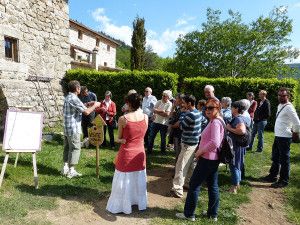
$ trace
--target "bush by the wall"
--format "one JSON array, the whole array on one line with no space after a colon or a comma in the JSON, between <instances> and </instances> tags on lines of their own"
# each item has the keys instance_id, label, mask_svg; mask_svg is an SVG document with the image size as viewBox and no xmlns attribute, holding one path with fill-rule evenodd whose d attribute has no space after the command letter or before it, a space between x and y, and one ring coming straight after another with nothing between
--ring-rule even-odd
<instances>
[{"instance_id":1,"label":"bush by the wall","mask_svg":"<svg viewBox=\"0 0 300 225\"><path fill-rule=\"evenodd\" d=\"M238 79L234 78L218 78L212 79L201 77L197 77L195 78L188 78L184 79L182 91L184 92L193 94L198 99L204 99L204 94L203 90L205 86L209 84L214 86L215 90L215 95L220 99L223 97L231 97L233 101L241 99L246 98L246 93L252 91L255 95L255 99L258 100L258 94L261 89L266 90L268 94L267 97L271 103L271 107L272 115L269 121L268 126L269 129L272 129L274 125L278 102L277 95L278 91L280 87L285 87L290 88L292 95L292 100L295 104L299 98L298 87L298 81L291 79L273 79L251 78L253 79L246 78L242 78Z\"/></svg>"},{"instance_id":2,"label":"bush by the wall","mask_svg":"<svg viewBox=\"0 0 300 225\"><path fill-rule=\"evenodd\" d=\"M173 93L176 93L178 79L178 75L171 73L159 71L131 71L113 72L90 70L75 69L67 71L65 79L66 83L71 80L78 80L81 85L85 85L90 90L96 94L99 100L103 100L105 91L110 90L112 93L112 99L117 105L118 116L122 115L120 110L124 103L124 97L130 89L135 89L138 93L143 95L145 87L151 87L154 95L159 99L161 99L163 89L164 90L172 90Z\"/></svg>"}]
</instances>

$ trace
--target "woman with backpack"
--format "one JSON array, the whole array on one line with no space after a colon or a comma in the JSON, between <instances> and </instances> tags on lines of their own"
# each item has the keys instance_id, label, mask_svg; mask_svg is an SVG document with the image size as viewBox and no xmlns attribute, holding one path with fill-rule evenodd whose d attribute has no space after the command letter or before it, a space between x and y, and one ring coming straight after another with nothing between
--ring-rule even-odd
<instances>
[{"instance_id":1,"label":"woman with backpack","mask_svg":"<svg viewBox=\"0 0 300 225\"><path fill-rule=\"evenodd\" d=\"M177 218L186 219L191 221L195 221L195 211L200 191L200 187L203 182L206 181L207 185L209 199L208 204L208 209L205 215L212 220L217 221L219 202L218 172L219 160L218 149L222 142L224 134L224 122L221 116L221 106L220 102L216 99L210 98L206 103L205 111L206 115L209 119L209 122L206 127L201 134L201 138L199 146L195 154L195 156L198 160L189 184L189 189L186 200L184 209L184 213L177 213L176 216Z\"/></svg>"},{"instance_id":2,"label":"woman with backpack","mask_svg":"<svg viewBox=\"0 0 300 225\"><path fill-rule=\"evenodd\" d=\"M247 145L251 138L250 132L248 128L250 127L251 121L249 118L242 115L247 109L241 100L233 102L231 108L233 118L229 124L227 124L226 128L229 132L229 137L231 137L233 145L233 150L234 154L232 159L229 165L231 173L232 182L232 186L229 191L237 195L237 191L240 185L241 179L241 173L244 162L244 157Z\"/></svg>"}]
</instances>

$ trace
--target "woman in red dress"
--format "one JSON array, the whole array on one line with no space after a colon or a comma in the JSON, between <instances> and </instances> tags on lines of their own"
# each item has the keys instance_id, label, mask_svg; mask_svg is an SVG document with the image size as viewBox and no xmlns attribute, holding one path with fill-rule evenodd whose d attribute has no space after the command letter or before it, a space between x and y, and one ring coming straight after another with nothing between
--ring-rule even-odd
<instances>
[{"instance_id":1,"label":"woman in red dress","mask_svg":"<svg viewBox=\"0 0 300 225\"><path fill-rule=\"evenodd\" d=\"M130 111L125 115L120 117L118 123L118 137L117 142L121 143L121 145L115 161L115 171L113 179L111 195L108 201L106 209L112 213L121 213L130 214L132 211L132 205L138 205L138 210L145 210L147 206L146 171L146 158L144 146L144 136L146 132L148 124L148 120L147 115L144 114L140 108L142 98L136 93L130 95L125 99Z\"/></svg>"}]
</instances>

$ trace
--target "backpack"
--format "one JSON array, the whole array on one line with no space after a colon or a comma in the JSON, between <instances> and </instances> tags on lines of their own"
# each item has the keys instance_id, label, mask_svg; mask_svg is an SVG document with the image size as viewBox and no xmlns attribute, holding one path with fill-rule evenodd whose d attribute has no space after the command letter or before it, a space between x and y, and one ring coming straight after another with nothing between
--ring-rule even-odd
<instances>
[{"instance_id":1,"label":"backpack","mask_svg":"<svg viewBox=\"0 0 300 225\"><path fill-rule=\"evenodd\" d=\"M229 137L227 133L226 128L224 121L218 118L217 119L222 123L224 130L224 136L222 141L221 144L217 150L219 159L220 162L226 164L230 163L234 156L233 144L232 141L231 137Z\"/></svg>"},{"instance_id":2,"label":"backpack","mask_svg":"<svg viewBox=\"0 0 300 225\"><path fill-rule=\"evenodd\" d=\"M244 123L246 127L246 133L242 135L238 135L231 132L230 135L234 138L236 145L241 147L245 147L249 146L251 142L251 138L252 136L250 128L247 126L245 122ZM244 122L244 119L243 120Z\"/></svg>"}]
</instances>

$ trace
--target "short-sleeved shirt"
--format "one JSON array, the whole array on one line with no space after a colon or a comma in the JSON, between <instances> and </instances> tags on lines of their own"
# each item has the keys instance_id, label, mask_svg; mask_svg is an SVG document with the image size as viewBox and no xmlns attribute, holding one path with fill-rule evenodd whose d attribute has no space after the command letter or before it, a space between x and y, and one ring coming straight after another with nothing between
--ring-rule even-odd
<instances>
[{"instance_id":1,"label":"short-sleeved shirt","mask_svg":"<svg viewBox=\"0 0 300 225\"><path fill-rule=\"evenodd\" d=\"M71 92L65 97L63 109L64 121L64 134L67 136L71 136L75 134L81 133L81 126L82 112L87 109L78 97L78 96Z\"/></svg>"},{"instance_id":2,"label":"short-sleeved shirt","mask_svg":"<svg viewBox=\"0 0 300 225\"><path fill-rule=\"evenodd\" d=\"M165 104L162 100L159 100L155 105L155 109L163 110L165 112L171 112L172 107L172 103L168 100ZM154 122L157 123L164 125L167 125L168 123L168 117L164 117L160 115L156 114L155 117L155 118Z\"/></svg>"},{"instance_id":3,"label":"short-sleeved shirt","mask_svg":"<svg viewBox=\"0 0 300 225\"><path fill-rule=\"evenodd\" d=\"M97 97L95 93L89 91L87 96L83 96L79 97L82 102L85 103L91 102L94 101L96 102L97 101ZM95 117L95 112L94 112L90 113L90 114L86 116L87 115L82 115L82 120L89 121L91 122Z\"/></svg>"}]
</instances>

